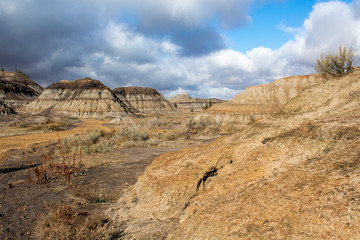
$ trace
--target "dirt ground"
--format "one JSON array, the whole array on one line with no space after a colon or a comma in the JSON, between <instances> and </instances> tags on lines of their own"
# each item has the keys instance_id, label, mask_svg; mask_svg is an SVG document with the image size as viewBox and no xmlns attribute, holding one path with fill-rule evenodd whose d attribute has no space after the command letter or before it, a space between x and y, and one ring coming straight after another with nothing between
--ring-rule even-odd
<instances>
[{"instance_id":1,"label":"dirt ground","mask_svg":"<svg viewBox=\"0 0 360 240\"><path fill-rule=\"evenodd\" d=\"M46 216L50 210L61 204L67 204L75 206L85 212L101 211L119 198L123 189L135 183L139 177L156 156L168 152L174 151L190 145L204 144L204 140L181 141L165 147L131 148L122 148L106 153L100 153L82 156L82 174L72 179L72 183L69 188L61 176L55 177L43 184L36 184L36 178L31 168L42 162L42 156L55 148L56 140L74 133L80 134L89 129L108 129L103 125L107 121L86 120L76 124L75 128L66 131L30 134L26 135L0 138L0 151L1 155L0 164L0 239L33 239L35 234L35 227L42 216Z\"/></svg>"},{"instance_id":2,"label":"dirt ground","mask_svg":"<svg viewBox=\"0 0 360 240\"><path fill-rule=\"evenodd\" d=\"M59 138L63 138L70 135L75 134L81 134L85 133L89 129L99 129L108 130L108 128L103 125L109 121L103 121L91 119L85 119L80 122L73 125L75 127L69 130L49 132L45 133L39 133L23 135L18 136L6 137L0 138L0 154L1 154L11 149L20 149L25 148L37 143L44 143L57 140Z\"/></svg>"}]
</instances>

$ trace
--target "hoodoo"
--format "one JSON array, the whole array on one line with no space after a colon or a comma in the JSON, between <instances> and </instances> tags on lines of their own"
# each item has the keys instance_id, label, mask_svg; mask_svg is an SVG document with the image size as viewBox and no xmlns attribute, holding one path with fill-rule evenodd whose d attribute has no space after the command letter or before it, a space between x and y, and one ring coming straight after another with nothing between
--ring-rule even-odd
<instances>
[{"instance_id":1,"label":"hoodoo","mask_svg":"<svg viewBox=\"0 0 360 240\"><path fill-rule=\"evenodd\" d=\"M157 91L156 89L144 87L120 87L113 90L114 94L119 98L130 103L132 107L143 113L148 113L152 114L159 113L165 113L173 111L173 107L170 102L166 100L164 96Z\"/></svg>"},{"instance_id":2,"label":"hoodoo","mask_svg":"<svg viewBox=\"0 0 360 240\"><path fill-rule=\"evenodd\" d=\"M133 109L123 101L117 98L110 89L99 81L88 78L71 81L65 80L52 84L47 88L43 92L37 99L25 107L26 112L60 115L67 115L79 117L123 117L133 113L134 109Z\"/></svg>"},{"instance_id":3,"label":"hoodoo","mask_svg":"<svg viewBox=\"0 0 360 240\"><path fill-rule=\"evenodd\" d=\"M8 106L15 109L25 105L37 98L44 89L39 85L30 79L27 75L19 73L14 72L0 71L0 100Z\"/></svg>"},{"instance_id":4,"label":"hoodoo","mask_svg":"<svg viewBox=\"0 0 360 240\"><path fill-rule=\"evenodd\" d=\"M309 75L293 76L278 79L270 83L246 88L245 90L237 95L230 101L216 105L202 112L198 117L210 117L223 124L229 124L234 123L242 125L254 120L277 113L289 101L300 93L303 89L324 82L323 76L316 74Z\"/></svg>"}]
</instances>

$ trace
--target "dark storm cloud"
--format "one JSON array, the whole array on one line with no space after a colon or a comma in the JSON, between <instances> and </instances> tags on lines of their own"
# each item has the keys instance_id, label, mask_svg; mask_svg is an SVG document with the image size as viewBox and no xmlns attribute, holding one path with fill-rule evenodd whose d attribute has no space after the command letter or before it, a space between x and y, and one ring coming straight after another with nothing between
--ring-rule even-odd
<instances>
[{"instance_id":1,"label":"dark storm cloud","mask_svg":"<svg viewBox=\"0 0 360 240\"><path fill-rule=\"evenodd\" d=\"M195 97L218 97L227 99L244 87L268 81L275 78L296 73L309 73L314 70L309 64L313 63L321 52L325 52L332 47L323 43L342 42L358 51L360 45L357 28L359 24L358 11L351 9L349 5L336 1L315 4L313 11L305 21L300 33L276 50L260 46L243 53L225 48L223 37L219 32L223 29L238 28L252 20L246 13L251 4L269 0L154 0L150 1L138 0L79 0L75 1L65 0L50 1L36 0L0 0L0 66L10 71L19 68L29 74L32 79L46 87L51 83L64 79L69 80L86 77L97 79L112 88L131 85L153 87L170 95L180 92L189 91ZM335 24L328 24L336 21L342 23L338 30ZM358 9L360 0L356 0L354 6ZM336 12L338 17L334 20L334 14L324 14Z\"/></svg>"},{"instance_id":2,"label":"dark storm cloud","mask_svg":"<svg viewBox=\"0 0 360 240\"><path fill-rule=\"evenodd\" d=\"M85 52L84 41L96 25L96 17L95 12L81 12L82 6L75 3L71 2L71 11L69 5L70 1L9 1L3 0L0 11L0 27L1 31L0 44L0 65L11 68L32 69L36 72L37 65L52 61L53 63L50 70L54 73L62 70L64 66L76 65L78 58L76 54L80 55ZM69 52L73 53L68 57L53 56L62 52ZM53 59L59 57L64 59Z\"/></svg>"},{"instance_id":3,"label":"dark storm cloud","mask_svg":"<svg viewBox=\"0 0 360 240\"><path fill-rule=\"evenodd\" d=\"M117 23L116 19L126 21L128 17L124 12L128 9L133 8L132 13L133 18L129 20L129 25L133 24L132 34L142 34L147 41L152 38L160 40L165 38L179 46L178 53L187 56L194 56L205 55L225 47L222 38L215 28L195 22L199 19L189 19L194 24L188 27L184 21L168 14L167 9L159 13L150 10L159 9L163 1L155 1L149 5L145 5L143 9L140 3L134 7L134 3L126 0L118 1L107 0L100 3L93 1L71 1L67 0L57 1L24 1L3 0L0 4L0 27L1 31L0 44L0 66L12 71L19 68L28 72L34 79L43 83L57 81L64 78L70 78L75 76L73 69L80 69L90 62L93 66L98 65L90 61L94 54L101 52L113 57L117 57L117 61L143 64L158 61L157 57L158 52L151 52L140 47L139 50L129 48L120 50L107 41L106 36L102 36L104 29L112 22ZM136 79L136 73L126 73L126 80L120 82L125 84L132 76ZM121 76L122 71L126 72L126 69L117 69ZM137 23L133 19L139 19L139 26L133 26ZM108 77L105 72L101 76ZM144 40L141 44L148 44ZM131 37L127 40L132 41Z\"/></svg>"},{"instance_id":4,"label":"dark storm cloud","mask_svg":"<svg viewBox=\"0 0 360 240\"><path fill-rule=\"evenodd\" d=\"M203 28L198 28L190 29L180 28L176 30L172 33L171 38L174 43L182 47L182 55L187 56L197 56L206 55L213 52L226 48L224 42L221 36L214 28L210 27L205 27Z\"/></svg>"}]
</instances>

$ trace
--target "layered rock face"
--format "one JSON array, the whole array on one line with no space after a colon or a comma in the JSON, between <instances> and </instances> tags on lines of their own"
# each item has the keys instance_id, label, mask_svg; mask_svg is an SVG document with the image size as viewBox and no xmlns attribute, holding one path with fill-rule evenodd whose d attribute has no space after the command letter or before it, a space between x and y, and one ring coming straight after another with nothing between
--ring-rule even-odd
<instances>
[{"instance_id":1,"label":"layered rock face","mask_svg":"<svg viewBox=\"0 0 360 240\"><path fill-rule=\"evenodd\" d=\"M218 139L201 147L189 148L157 157L139 178L137 183L128 189L108 213L116 220L124 225L124 239L281 239L360 239L360 177L359 164L360 142L360 71L356 72L340 79L330 79L324 83L306 89L286 105L278 114L260 120L236 134Z\"/></svg>"},{"instance_id":2,"label":"layered rock face","mask_svg":"<svg viewBox=\"0 0 360 240\"><path fill-rule=\"evenodd\" d=\"M220 123L225 124L234 123L242 125L254 120L276 113L290 100L299 94L303 89L323 82L324 80L321 75L314 74L312 75L292 76L278 79L268 84L264 84L257 86L248 87L241 93L235 96L231 101L216 105L202 112L198 117L208 117L213 118Z\"/></svg>"},{"instance_id":3,"label":"layered rock face","mask_svg":"<svg viewBox=\"0 0 360 240\"><path fill-rule=\"evenodd\" d=\"M138 110L139 112L152 114L161 113L165 113L174 111L173 107L170 102L165 99L165 97L156 90L152 88L138 87L123 87L119 88L115 88L113 91L116 96L120 99L129 102L131 106Z\"/></svg>"},{"instance_id":4,"label":"layered rock face","mask_svg":"<svg viewBox=\"0 0 360 240\"><path fill-rule=\"evenodd\" d=\"M224 102L226 101L214 98L205 99L197 98L193 98L188 95L183 93L184 94L179 94L169 100L179 111L190 112L198 112L204 109L205 108L209 107L218 103Z\"/></svg>"},{"instance_id":5,"label":"layered rock face","mask_svg":"<svg viewBox=\"0 0 360 240\"><path fill-rule=\"evenodd\" d=\"M15 114L15 112L12 108L8 107L5 103L0 100L0 116L8 116L12 114Z\"/></svg>"},{"instance_id":6,"label":"layered rock face","mask_svg":"<svg viewBox=\"0 0 360 240\"><path fill-rule=\"evenodd\" d=\"M13 108L17 108L25 105L37 98L43 90L43 88L29 78L19 73L10 72L4 71L0 71L0 99L8 106Z\"/></svg>"},{"instance_id":7,"label":"layered rock face","mask_svg":"<svg viewBox=\"0 0 360 240\"><path fill-rule=\"evenodd\" d=\"M24 108L25 111L33 113L56 114L56 115L63 114L78 117L82 117L86 118L91 117L124 117L133 113L134 110L125 103L116 97L111 90L111 89L101 83L100 81L87 78L88 79L82 79L71 81L65 80L52 84L47 88L43 92L39 97Z\"/></svg>"}]
</instances>

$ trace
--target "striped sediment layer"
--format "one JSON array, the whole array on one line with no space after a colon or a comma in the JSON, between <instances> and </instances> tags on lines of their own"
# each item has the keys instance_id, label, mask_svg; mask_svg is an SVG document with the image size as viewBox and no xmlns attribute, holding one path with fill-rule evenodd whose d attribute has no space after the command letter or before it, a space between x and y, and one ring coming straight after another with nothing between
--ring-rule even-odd
<instances>
[{"instance_id":1,"label":"striped sediment layer","mask_svg":"<svg viewBox=\"0 0 360 240\"><path fill-rule=\"evenodd\" d=\"M67 115L86 118L93 117L125 117L133 114L135 110L124 101L116 97L110 89L99 81L87 78L72 81L66 80L62 80L47 87L37 99L26 106L23 110L27 112L60 115Z\"/></svg>"},{"instance_id":2,"label":"striped sediment layer","mask_svg":"<svg viewBox=\"0 0 360 240\"><path fill-rule=\"evenodd\" d=\"M242 125L260 118L274 114L280 111L285 104L295 97L304 89L311 86L324 82L323 76L316 74L304 75L281 78L267 84L263 84L246 88L245 90L237 95L230 101L215 105L212 107L201 112L196 118L205 117L210 117L223 124L231 124L233 123Z\"/></svg>"},{"instance_id":3,"label":"striped sediment layer","mask_svg":"<svg viewBox=\"0 0 360 240\"><path fill-rule=\"evenodd\" d=\"M139 112L152 114L173 112L174 108L170 102L166 100L164 96L155 89L146 87L121 87L113 89L113 93L121 100L129 102L131 106L139 111Z\"/></svg>"}]
</instances>

